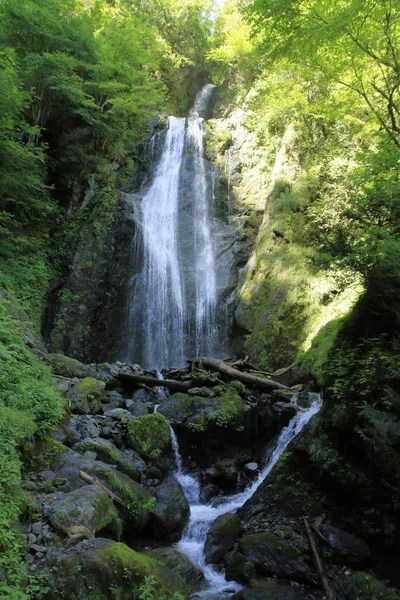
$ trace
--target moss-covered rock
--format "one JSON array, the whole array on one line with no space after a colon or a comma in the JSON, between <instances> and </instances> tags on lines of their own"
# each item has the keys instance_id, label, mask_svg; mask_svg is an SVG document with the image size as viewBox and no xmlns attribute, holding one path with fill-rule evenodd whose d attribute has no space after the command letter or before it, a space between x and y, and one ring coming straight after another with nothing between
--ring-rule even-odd
<instances>
[{"instance_id":1,"label":"moss-covered rock","mask_svg":"<svg viewBox=\"0 0 400 600\"><path fill-rule=\"evenodd\" d=\"M216 563L229 551L238 538L241 532L241 525L239 517L233 513L227 513L220 516L214 521L208 533L204 548L205 555L207 562Z\"/></svg>"},{"instance_id":2,"label":"moss-covered rock","mask_svg":"<svg viewBox=\"0 0 400 600\"><path fill-rule=\"evenodd\" d=\"M226 386L218 386L213 389L214 396L210 398L179 393L175 394L165 401L159 409L159 413L163 414L172 424L179 424L194 432L203 432L218 428L228 428L243 432L246 425L248 412L245 400L245 388L240 382L236 381Z\"/></svg>"},{"instance_id":3,"label":"moss-covered rock","mask_svg":"<svg viewBox=\"0 0 400 600\"><path fill-rule=\"evenodd\" d=\"M83 471L95 478L112 491L122 500L126 508L117 507L124 521L137 528L144 527L155 507L155 498L138 483L125 474L120 472L113 467L100 461L91 460L73 451L69 450L55 455L49 467L61 477L66 479L65 491L82 488L85 484L79 473Z\"/></svg>"},{"instance_id":4,"label":"moss-covered rock","mask_svg":"<svg viewBox=\"0 0 400 600\"><path fill-rule=\"evenodd\" d=\"M145 553L148 556L167 566L171 571L177 575L187 583L191 591L195 591L199 589L204 580L204 576L202 570L196 566L184 555L179 552L174 548L170 547L171 548L159 548L151 550Z\"/></svg>"},{"instance_id":5,"label":"moss-covered rock","mask_svg":"<svg viewBox=\"0 0 400 600\"><path fill-rule=\"evenodd\" d=\"M108 494L97 485L87 485L83 487L65 494L51 504L51 511L49 517L51 524L59 531L69 536L72 527L77 526L84 526L94 535L112 523L118 525L118 513L113 503Z\"/></svg>"},{"instance_id":6,"label":"moss-covered rock","mask_svg":"<svg viewBox=\"0 0 400 600\"><path fill-rule=\"evenodd\" d=\"M104 395L105 386L104 382L92 377L85 377L72 387L67 394L67 397L69 401L71 412L79 414L94 414L99 413L102 409L102 399Z\"/></svg>"},{"instance_id":7,"label":"moss-covered rock","mask_svg":"<svg viewBox=\"0 0 400 600\"><path fill-rule=\"evenodd\" d=\"M224 561L226 577L228 581L235 581L244 584L246 584L255 577L255 569L253 563L249 562L239 551L237 543L233 550L225 555Z\"/></svg>"},{"instance_id":8,"label":"moss-covered rock","mask_svg":"<svg viewBox=\"0 0 400 600\"><path fill-rule=\"evenodd\" d=\"M92 439L87 438L74 446L74 449L83 453L87 451L95 452L98 459L109 464L116 465L118 469L136 481L141 481L141 471L140 466L145 467L145 464L135 452L131 450L123 452L116 447L111 441L100 437L97 437Z\"/></svg>"},{"instance_id":9,"label":"moss-covered rock","mask_svg":"<svg viewBox=\"0 0 400 600\"><path fill-rule=\"evenodd\" d=\"M274 575L281 577L298 580L305 580L312 581L314 576L313 570L309 566L310 558L308 545L306 539L287 526L281 526L272 531L244 536L240 541L240 548L242 553L246 559L254 564L258 572L267 575Z\"/></svg>"},{"instance_id":10,"label":"moss-covered rock","mask_svg":"<svg viewBox=\"0 0 400 600\"><path fill-rule=\"evenodd\" d=\"M149 458L158 458L169 446L171 438L170 427L167 421L163 415L158 413L140 416L132 420L129 425L128 440L130 447L137 451L141 456Z\"/></svg>"},{"instance_id":11,"label":"moss-covered rock","mask_svg":"<svg viewBox=\"0 0 400 600\"><path fill-rule=\"evenodd\" d=\"M76 377L81 378L87 378L85 377L95 378L99 377L97 371L91 367L85 365L79 361L62 354L43 354L43 361L50 366L54 374L66 377L72 378Z\"/></svg>"},{"instance_id":12,"label":"moss-covered rock","mask_svg":"<svg viewBox=\"0 0 400 600\"><path fill-rule=\"evenodd\" d=\"M165 566L149 557L134 551L124 544L100 538L83 541L68 551L55 551L50 553L43 564L43 571L48 577L48 590L44 596L45 600L57 600L61 598L71 600L80 600L84 598L92 600L100 600L110 597L110 594L123 600L136 600L139 596L139 587L144 584L146 578L151 577L158 592L169 598L176 592L180 592L187 599L188 589L183 581Z\"/></svg>"}]
</instances>

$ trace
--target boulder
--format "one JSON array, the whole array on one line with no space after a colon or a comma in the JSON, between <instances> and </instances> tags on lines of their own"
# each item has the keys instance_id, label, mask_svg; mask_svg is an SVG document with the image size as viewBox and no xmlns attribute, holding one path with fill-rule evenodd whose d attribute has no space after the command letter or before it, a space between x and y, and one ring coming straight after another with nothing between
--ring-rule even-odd
<instances>
[{"instance_id":1,"label":"boulder","mask_svg":"<svg viewBox=\"0 0 400 600\"><path fill-rule=\"evenodd\" d=\"M254 565L245 558L239 551L238 545L236 543L234 549L226 554L224 557L224 561L226 578L229 581L235 581L244 584L249 583L255 576L255 572Z\"/></svg>"},{"instance_id":2,"label":"boulder","mask_svg":"<svg viewBox=\"0 0 400 600\"><path fill-rule=\"evenodd\" d=\"M297 409L295 405L290 403L277 401L272 407L272 411L277 415L280 429L288 425L289 421L297 414Z\"/></svg>"},{"instance_id":3,"label":"boulder","mask_svg":"<svg viewBox=\"0 0 400 600\"><path fill-rule=\"evenodd\" d=\"M139 453L139 455L145 458L157 458L163 454L170 444L171 438L171 433L169 424L163 415L158 413L143 415L132 419L129 425L127 440L130 447Z\"/></svg>"},{"instance_id":4,"label":"boulder","mask_svg":"<svg viewBox=\"0 0 400 600\"><path fill-rule=\"evenodd\" d=\"M240 549L245 558L254 564L257 572L267 575L298 580L312 581L314 576L314 571L309 567L310 558L307 540L289 527L285 526L281 526L272 531L248 535L240 539Z\"/></svg>"},{"instance_id":5,"label":"boulder","mask_svg":"<svg viewBox=\"0 0 400 600\"><path fill-rule=\"evenodd\" d=\"M45 559L40 563L41 571L47 578L46 591L43 596L44 600L53 600L79 598L108 598L112 596L121 600L131 600L139 597L140 588L147 580L147 586L152 589L153 598L157 592L170 599L176 593L181 593L184 599L188 598L188 589L183 580L162 564L149 557L134 551L124 544L107 539L97 538L82 541L68 550L58 549L47 554Z\"/></svg>"},{"instance_id":6,"label":"boulder","mask_svg":"<svg viewBox=\"0 0 400 600\"><path fill-rule=\"evenodd\" d=\"M302 384L306 383L310 380L310 376L297 364L294 364L288 367L282 368L274 372L273 375L274 380L288 387L294 386L298 384Z\"/></svg>"},{"instance_id":7,"label":"boulder","mask_svg":"<svg viewBox=\"0 0 400 600\"><path fill-rule=\"evenodd\" d=\"M158 409L158 414L164 415L171 425L183 425L186 427L198 427L205 424L208 415L214 412L221 407L221 403L218 398L206 398L179 393L177 393L164 400Z\"/></svg>"},{"instance_id":8,"label":"boulder","mask_svg":"<svg viewBox=\"0 0 400 600\"><path fill-rule=\"evenodd\" d=\"M238 538L241 532L241 525L239 517L233 513L226 513L217 518L212 525L207 535L204 548L205 556L207 562L216 563L220 561L223 557L231 548Z\"/></svg>"},{"instance_id":9,"label":"boulder","mask_svg":"<svg viewBox=\"0 0 400 600\"><path fill-rule=\"evenodd\" d=\"M328 525L321 526L321 534L326 538L329 543L329 547L323 548L330 553L331 558L334 562L343 563L356 568L367 566L371 558L371 554L368 546L363 540L349 533Z\"/></svg>"},{"instance_id":10,"label":"boulder","mask_svg":"<svg viewBox=\"0 0 400 600\"><path fill-rule=\"evenodd\" d=\"M69 378L76 378L74 377L83 378L101 378L95 369L84 364L79 361L61 354L43 354L43 361L50 366L54 374Z\"/></svg>"},{"instance_id":11,"label":"boulder","mask_svg":"<svg viewBox=\"0 0 400 600\"><path fill-rule=\"evenodd\" d=\"M83 453L87 451L95 452L98 459L108 464L115 465L119 471L126 474L134 480L140 482L142 472L146 467L144 461L133 450L128 450L124 452L118 449L112 441L99 437L91 439L86 439L74 446L74 450Z\"/></svg>"},{"instance_id":12,"label":"boulder","mask_svg":"<svg viewBox=\"0 0 400 600\"><path fill-rule=\"evenodd\" d=\"M117 522L118 518L116 509L108 494L96 485L86 485L81 488L64 494L51 504L51 511L49 515L50 523L59 531L67 535L69 534L72 526L81 526L85 527L95 536L96 532L100 531L113 522Z\"/></svg>"},{"instance_id":13,"label":"boulder","mask_svg":"<svg viewBox=\"0 0 400 600\"><path fill-rule=\"evenodd\" d=\"M169 542L177 542L180 538L190 513L190 506L184 495L181 485L173 476L169 476L158 486L152 489L157 501L151 520L154 526L155 533L158 539L162 539Z\"/></svg>"},{"instance_id":14,"label":"boulder","mask_svg":"<svg viewBox=\"0 0 400 600\"><path fill-rule=\"evenodd\" d=\"M102 400L105 388L105 383L97 379L90 377L86 377L72 386L67 395L71 412L79 414L95 414L102 411Z\"/></svg>"},{"instance_id":15,"label":"boulder","mask_svg":"<svg viewBox=\"0 0 400 600\"><path fill-rule=\"evenodd\" d=\"M75 421L75 428L83 441L89 438L98 438L100 431L98 425L92 416L88 415L84 415L80 416L76 416L71 419Z\"/></svg>"},{"instance_id":16,"label":"boulder","mask_svg":"<svg viewBox=\"0 0 400 600\"><path fill-rule=\"evenodd\" d=\"M140 389L133 393L132 397L126 401L126 407L131 414L136 417L146 415L152 412L154 407L155 399L155 394L144 389Z\"/></svg>"},{"instance_id":17,"label":"boulder","mask_svg":"<svg viewBox=\"0 0 400 600\"><path fill-rule=\"evenodd\" d=\"M136 527L143 527L149 518L152 511L155 505L155 500L150 493L146 490L138 483L125 474L117 470L113 467L100 461L88 459L80 454L71 450L66 450L55 455L51 463L51 469L56 472L58 476L66 479L65 490L68 491L79 489L86 485L80 476L81 470L96 479L122 499L125 505L130 507L129 512L123 511L124 518L130 522Z\"/></svg>"},{"instance_id":18,"label":"boulder","mask_svg":"<svg viewBox=\"0 0 400 600\"><path fill-rule=\"evenodd\" d=\"M246 588L238 592L231 597L231 600L307 600L310 596L308 592L300 587L281 584L271 581L266 581L262 588Z\"/></svg>"},{"instance_id":19,"label":"boulder","mask_svg":"<svg viewBox=\"0 0 400 600\"><path fill-rule=\"evenodd\" d=\"M171 548L159 548L151 550L145 553L148 556L167 566L171 571L187 583L191 591L195 591L200 588L204 580L204 576L202 570L196 566L184 555L174 548L170 547Z\"/></svg>"}]
</instances>

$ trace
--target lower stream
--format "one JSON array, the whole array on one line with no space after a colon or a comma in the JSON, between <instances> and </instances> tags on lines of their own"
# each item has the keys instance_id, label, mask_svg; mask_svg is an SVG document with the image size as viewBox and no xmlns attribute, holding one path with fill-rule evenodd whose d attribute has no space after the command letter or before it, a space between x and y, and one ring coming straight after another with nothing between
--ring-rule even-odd
<instances>
[{"instance_id":1,"label":"lower stream","mask_svg":"<svg viewBox=\"0 0 400 600\"><path fill-rule=\"evenodd\" d=\"M260 485L273 468L288 445L310 420L321 409L322 401L319 394L309 394L309 406L305 408L298 406L296 396L292 402L297 406L297 413L280 433L273 451L257 479L242 492L225 498L224 502L217 505L201 503L200 485L196 477L184 472L182 459L177 438L171 427L172 443L177 467L174 476L179 482L190 505L190 518L180 541L176 544L176 548L201 569L204 575L206 585L203 591L194 595L199 598L220 598L225 597L243 588L240 584L226 580L224 573L216 571L212 565L206 563L204 552L204 546L207 534L213 522L221 515L238 510L246 501L250 499Z\"/></svg>"}]
</instances>

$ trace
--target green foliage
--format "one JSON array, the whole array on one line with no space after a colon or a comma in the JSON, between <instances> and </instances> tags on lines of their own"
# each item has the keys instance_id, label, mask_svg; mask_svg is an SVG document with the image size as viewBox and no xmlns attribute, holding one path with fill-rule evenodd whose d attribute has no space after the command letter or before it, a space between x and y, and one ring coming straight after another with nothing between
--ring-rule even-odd
<instances>
[{"instance_id":1,"label":"green foliage","mask_svg":"<svg viewBox=\"0 0 400 600\"><path fill-rule=\"evenodd\" d=\"M2 507L0 518L0 545L3 551L0 557L0 566L7 571L7 593L24 595L12 586L20 584L25 575L21 560L24 548L17 526L17 522L27 504L26 494L21 488L21 451L28 445L34 434L41 436L55 428L63 413L63 401L53 385L49 369L40 363L37 358L27 350L21 339L16 322L0 306L0 463L0 503Z\"/></svg>"},{"instance_id":2,"label":"green foliage","mask_svg":"<svg viewBox=\"0 0 400 600\"><path fill-rule=\"evenodd\" d=\"M171 438L170 427L167 421L163 415L158 413L137 417L129 423L128 440L129 444L142 456L155 459L159 457L164 452L168 446Z\"/></svg>"},{"instance_id":3,"label":"green foliage","mask_svg":"<svg viewBox=\"0 0 400 600\"><path fill-rule=\"evenodd\" d=\"M122 500L125 502L131 516L138 528L142 528L147 522L149 517L155 510L156 501L153 497L144 499L140 497L128 483L126 483L111 470L106 471L105 476L116 493L120 495Z\"/></svg>"},{"instance_id":4,"label":"green foliage","mask_svg":"<svg viewBox=\"0 0 400 600\"><path fill-rule=\"evenodd\" d=\"M218 426L223 428L231 427L241 432L244 428L244 421L246 405L244 398L246 394L245 386L240 381L234 381L224 388L219 399L221 403L221 407L206 416L207 421L214 423Z\"/></svg>"},{"instance_id":5,"label":"green foliage","mask_svg":"<svg viewBox=\"0 0 400 600\"><path fill-rule=\"evenodd\" d=\"M396 600L398 597L398 592L377 579L373 575L363 572L357 572L352 575L351 581L355 588L356 589L357 599L362 600Z\"/></svg>"},{"instance_id":6,"label":"green foliage","mask_svg":"<svg viewBox=\"0 0 400 600\"><path fill-rule=\"evenodd\" d=\"M150 574L146 576L142 584L139 589L139 600L184 600L184 595L178 592L176 592L171 595L167 594L165 591L161 591L158 589L157 582L154 576Z\"/></svg>"}]
</instances>

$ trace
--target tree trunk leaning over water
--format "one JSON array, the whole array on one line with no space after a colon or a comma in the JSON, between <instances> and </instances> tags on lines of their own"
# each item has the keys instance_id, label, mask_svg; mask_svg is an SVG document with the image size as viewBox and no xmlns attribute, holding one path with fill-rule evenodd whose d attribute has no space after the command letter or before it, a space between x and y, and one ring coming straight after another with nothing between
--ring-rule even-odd
<instances>
[{"instance_id":1,"label":"tree trunk leaning over water","mask_svg":"<svg viewBox=\"0 0 400 600\"><path fill-rule=\"evenodd\" d=\"M282 384L246 373L240 371L230 366L222 360L206 357L195 357L188 361L195 367L215 370L229 377L257 387L257 388L270 390L275 389L291 389Z\"/></svg>"}]
</instances>

